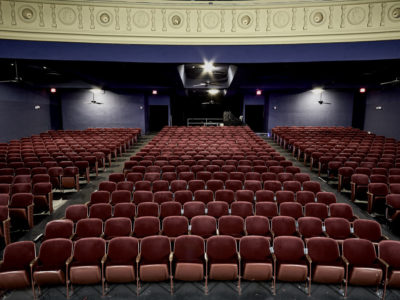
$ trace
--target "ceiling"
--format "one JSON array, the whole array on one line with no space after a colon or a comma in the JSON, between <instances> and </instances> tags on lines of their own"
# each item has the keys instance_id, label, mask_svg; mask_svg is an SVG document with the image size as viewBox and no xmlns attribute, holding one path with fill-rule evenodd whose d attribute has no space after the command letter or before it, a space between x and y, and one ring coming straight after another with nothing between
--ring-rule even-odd
<instances>
[{"instance_id":1,"label":"ceiling","mask_svg":"<svg viewBox=\"0 0 400 300\"><path fill-rule=\"evenodd\" d=\"M7 80L15 80L16 67L17 65L18 82L13 83L40 88L48 88L53 87L61 89L91 88L96 87L112 90L121 89L173 91L184 94L188 94L188 89L201 91L211 87L211 83L226 82L228 69L233 66L236 70L228 85L223 87L230 94L249 90L262 89L268 91L276 90L307 89L317 86L338 89L356 89L362 86L369 88L382 88L379 83L393 80L400 75L400 60L339 62L285 63L253 64L216 65L217 69L221 71L213 75L202 73L201 66L194 64L183 64L187 78L191 81L190 85L184 84L179 68L180 64L163 64L135 63L64 61L12 60L0 60L0 81Z\"/></svg>"}]
</instances>

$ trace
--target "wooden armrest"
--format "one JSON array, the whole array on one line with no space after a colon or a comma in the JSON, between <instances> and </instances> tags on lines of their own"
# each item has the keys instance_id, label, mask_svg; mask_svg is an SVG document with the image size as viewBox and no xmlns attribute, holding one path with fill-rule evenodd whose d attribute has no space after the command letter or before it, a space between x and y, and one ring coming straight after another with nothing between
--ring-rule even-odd
<instances>
[{"instance_id":1,"label":"wooden armrest","mask_svg":"<svg viewBox=\"0 0 400 300\"><path fill-rule=\"evenodd\" d=\"M169 256L169 261L172 262L173 261L174 253L175 252L171 252Z\"/></svg>"},{"instance_id":2,"label":"wooden armrest","mask_svg":"<svg viewBox=\"0 0 400 300\"><path fill-rule=\"evenodd\" d=\"M379 257L376 259L387 268L389 268L389 264L381 258Z\"/></svg>"},{"instance_id":3,"label":"wooden armrest","mask_svg":"<svg viewBox=\"0 0 400 300\"><path fill-rule=\"evenodd\" d=\"M346 257L342 255L341 257L344 263L348 266L349 264L349 262Z\"/></svg>"},{"instance_id":4,"label":"wooden armrest","mask_svg":"<svg viewBox=\"0 0 400 300\"><path fill-rule=\"evenodd\" d=\"M308 254L304 255L306 256L306 258L310 264L312 264L312 260L310 256Z\"/></svg>"},{"instance_id":5,"label":"wooden armrest","mask_svg":"<svg viewBox=\"0 0 400 300\"><path fill-rule=\"evenodd\" d=\"M138 254L136 258L136 263L139 263L141 258L141 253L138 253Z\"/></svg>"},{"instance_id":6,"label":"wooden armrest","mask_svg":"<svg viewBox=\"0 0 400 300\"><path fill-rule=\"evenodd\" d=\"M73 255L72 255L67 259L66 264L67 268L73 260Z\"/></svg>"},{"instance_id":7,"label":"wooden armrest","mask_svg":"<svg viewBox=\"0 0 400 300\"><path fill-rule=\"evenodd\" d=\"M207 264L208 261L208 258L207 253L204 253L204 258Z\"/></svg>"},{"instance_id":8,"label":"wooden armrest","mask_svg":"<svg viewBox=\"0 0 400 300\"><path fill-rule=\"evenodd\" d=\"M33 267L37 264L39 258L37 257L35 257L30 263L30 267L32 271Z\"/></svg>"},{"instance_id":9,"label":"wooden armrest","mask_svg":"<svg viewBox=\"0 0 400 300\"><path fill-rule=\"evenodd\" d=\"M105 254L102 259L101 262L102 265L104 265L107 259L107 254Z\"/></svg>"}]
</instances>

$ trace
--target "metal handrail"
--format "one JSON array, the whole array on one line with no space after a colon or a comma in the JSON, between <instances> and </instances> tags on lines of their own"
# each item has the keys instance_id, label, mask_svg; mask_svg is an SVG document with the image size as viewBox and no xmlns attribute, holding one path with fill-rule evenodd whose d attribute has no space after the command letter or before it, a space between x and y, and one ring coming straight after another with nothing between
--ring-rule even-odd
<instances>
[{"instance_id":1,"label":"metal handrail","mask_svg":"<svg viewBox=\"0 0 400 300\"><path fill-rule=\"evenodd\" d=\"M223 124L223 118L188 118L187 121L187 126L199 125L206 126L219 126L222 122Z\"/></svg>"}]
</instances>

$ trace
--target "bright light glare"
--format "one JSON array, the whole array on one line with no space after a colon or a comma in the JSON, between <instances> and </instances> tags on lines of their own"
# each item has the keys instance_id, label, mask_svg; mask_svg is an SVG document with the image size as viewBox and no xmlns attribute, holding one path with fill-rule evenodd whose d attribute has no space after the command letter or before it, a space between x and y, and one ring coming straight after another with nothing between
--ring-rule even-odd
<instances>
[{"instance_id":1,"label":"bright light glare","mask_svg":"<svg viewBox=\"0 0 400 300\"><path fill-rule=\"evenodd\" d=\"M94 89L90 89L90 93L91 92L94 94L103 94L104 92L104 90L100 89L96 89L98 88Z\"/></svg>"},{"instance_id":2,"label":"bright light glare","mask_svg":"<svg viewBox=\"0 0 400 300\"><path fill-rule=\"evenodd\" d=\"M360 88L359 92L361 93L365 93L366 92L366 88Z\"/></svg>"},{"instance_id":3,"label":"bright light glare","mask_svg":"<svg viewBox=\"0 0 400 300\"><path fill-rule=\"evenodd\" d=\"M159 94L158 93L158 91L156 90L152 90L152 94L155 95Z\"/></svg>"},{"instance_id":4,"label":"bright light glare","mask_svg":"<svg viewBox=\"0 0 400 300\"><path fill-rule=\"evenodd\" d=\"M50 91L52 93L56 93L56 88L51 88Z\"/></svg>"},{"instance_id":5,"label":"bright light glare","mask_svg":"<svg viewBox=\"0 0 400 300\"><path fill-rule=\"evenodd\" d=\"M205 72L209 73L213 72L213 71L215 68L213 64L213 62L209 61L211 62L205 61L203 67Z\"/></svg>"},{"instance_id":6,"label":"bright light glare","mask_svg":"<svg viewBox=\"0 0 400 300\"><path fill-rule=\"evenodd\" d=\"M215 95L219 93L219 90L215 89L212 89L208 90L208 93L211 95Z\"/></svg>"},{"instance_id":7,"label":"bright light glare","mask_svg":"<svg viewBox=\"0 0 400 300\"><path fill-rule=\"evenodd\" d=\"M260 96L261 94L262 96L262 91L260 90L256 90L256 95Z\"/></svg>"},{"instance_id":8,"label":"bright light glare","mask_svg":"<svg viewBox=\"0 0 400 300\"><path fill-rule=\"evenodd\" d=\"M315 88L312 90L311 91L316 94L321 94L323 91L323 89L321 88Z\"/></svg>"}]
</instances>

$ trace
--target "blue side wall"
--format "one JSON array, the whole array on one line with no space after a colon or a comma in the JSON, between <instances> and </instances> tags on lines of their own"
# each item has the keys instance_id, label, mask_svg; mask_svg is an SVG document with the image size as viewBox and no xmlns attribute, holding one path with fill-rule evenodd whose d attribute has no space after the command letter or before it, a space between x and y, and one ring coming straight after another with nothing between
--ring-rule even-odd
<instances>
[{"instance_id":1,"label":"blue side wall","mask_svg":"<svg viewBox=\"0 0 400 300\"><path fill-rule=\"evenodd\" d=\"M400 141L400 88L395 88L391 87L381 91L370 91L367 95L365 118L364 129L372 132L376 134L394 138ZM377 110L376 106L381 106L383 110Z\"/></svg>"},{"instance_id":2,"label":"blue side wall","mask_svg":"<svg viewBox=\"0 0 400 300\"><path fill-rule=\"evenodd\" d=\"M277 126L352 126L353 97L353 93L349 92L329 91L323 91L322 97L323 101L331 103L332 104L319 104L320 95L315 94L310 91L295 93L272 93L269 95L268 122L268 131Z\"/></svg>"},{"instance_id":3,"label":"blue side wall","mask_svg":"<svg viewBox=\"0 0 400 300\"><path fill-rule=\"evenodd\" d=\"M85 129L89 127L130 127L141 128L144 133L145 130L145 98L143 94L120 94L115 92L107 91L103 94L96 95L95 100L103 104L95 104L91 103L93 95L89 90L80 90L75 92L65 93L62 96L62 107L63 125L64 129L68 129L72 130L79 129Z\"/></svg>"},{"instance_id":4,"label":"blue side wall","mask_svg":"<svg viewBox=\"0 0 400 300\"><path fill-rule=\"evenodd\" d=\"M20 84L14 83L6 84L2 83L0 86L0 142L7 142L13 139L18 139L22 137L28 137L34 134L38 134L47 130L52 129L51 124L51 105L57 105L56 103L52 103L48 94L42 90L36 90L24 87ZM35 110L36 105L40 105L40 109Z\"/></svg>"}]
</instances>

